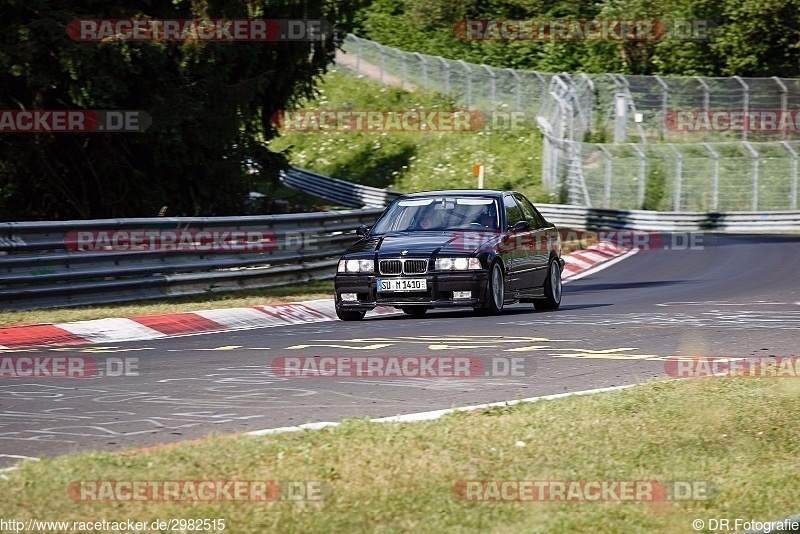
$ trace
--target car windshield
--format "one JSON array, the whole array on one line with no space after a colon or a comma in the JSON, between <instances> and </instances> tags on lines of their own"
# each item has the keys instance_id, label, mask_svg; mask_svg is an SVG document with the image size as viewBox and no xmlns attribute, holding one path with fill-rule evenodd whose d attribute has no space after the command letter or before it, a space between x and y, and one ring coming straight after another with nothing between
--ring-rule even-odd
<instances>
[{"instance_id":1,"label":"car windshield","mask_svg":"<svg viewBox=\"0 0 800 534\"><path fill-rule=\"evenodd\" d=\"M480 230L499 230L499 213L497 200L492 197L464 196L432 196L430 197L401 199L392 204L385 214L376 222L370 233L376 235L394 232L425 231L435 231L459 229Z\"/></svg>"}]
</instances>

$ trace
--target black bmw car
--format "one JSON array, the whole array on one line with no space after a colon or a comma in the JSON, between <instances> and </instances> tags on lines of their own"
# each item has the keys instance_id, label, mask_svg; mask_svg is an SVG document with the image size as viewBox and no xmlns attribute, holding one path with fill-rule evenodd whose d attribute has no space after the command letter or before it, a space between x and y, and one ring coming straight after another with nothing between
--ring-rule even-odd
<instances>
[{"instance_id":1,"label":"black bmw car","mask_svg":"<svg viewBox=\"0 0 800 534\"><path fill-rule=\"evenodd\" d=\"M432 308L471 307L479 314L499 314L507 303L530 302L538 309L557 309L561 301L561 273L564 263L561 257L561 238L556 226L547 222L528 199L514 191L467 190L446 190L409 194L396 199L371 227L362 226L356 231L361 238L347 249L338 263L337 274L334 279L336 311L340 319L350 321L362 319L367 311L379 305L397 307L407 314L421 316Z\"/></svg>"}]
</instances>

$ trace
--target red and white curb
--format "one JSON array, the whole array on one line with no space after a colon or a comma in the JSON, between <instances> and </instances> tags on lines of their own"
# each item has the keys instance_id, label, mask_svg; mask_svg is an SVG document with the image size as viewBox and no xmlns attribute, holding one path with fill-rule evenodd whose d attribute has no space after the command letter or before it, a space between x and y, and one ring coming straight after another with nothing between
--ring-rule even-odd
<instances>
[{"instance_id":1,"label":"red and white curb","mask_svg":"<svg viewBox=\"0 0 800 534\"><path fill-rule=\"evenodd\" d=\"M333 301L328 298L306 302L211 310L138 316L127 318L112 318L53 324L24 325L0 328L0 349L14 349L36 346L63 346L89 344L103 344L130 341L149 340L188 335L284 326L337 320ZM564 256L565 264L563 276L565 282L581 278L613 264L636 252L609 242L603 242L583 250ZM369 312L368 316L398 313L394 308L379 307Z\"/></svg>"},{"instance_id":2,"label":"red and white curb","mask_svg":"<svg viewBox=\"0 0 800 534\"><path fill-rule=\"evenodd\" d=\"M562 274L562 279L566 282L579 279L599 271L616 263L638 252L638 249L621 247L612 242L602 242L583 250L578 250L569 254L564 256L565 264Z\"/></svg>"}]
</instances>

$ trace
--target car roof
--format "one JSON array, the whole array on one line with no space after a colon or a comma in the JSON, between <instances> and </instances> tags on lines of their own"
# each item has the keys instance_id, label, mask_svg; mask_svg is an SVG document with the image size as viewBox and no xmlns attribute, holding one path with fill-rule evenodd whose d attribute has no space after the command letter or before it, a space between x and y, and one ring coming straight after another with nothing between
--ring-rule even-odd
<instances>
[{"instance_id":1,"label":"car roof","mask_svg":"<svg viewBox=\"0 0 800 534\"><path fill-rule=\"evenodd\" d=\"M513 191L489 190L483 189L453 189L451 190L439 190L410 193L402 195L405 198L436 196L458 195L463 196L488 196L499 197L506 193L516 193Z\"/></svg>"}]
</instances>

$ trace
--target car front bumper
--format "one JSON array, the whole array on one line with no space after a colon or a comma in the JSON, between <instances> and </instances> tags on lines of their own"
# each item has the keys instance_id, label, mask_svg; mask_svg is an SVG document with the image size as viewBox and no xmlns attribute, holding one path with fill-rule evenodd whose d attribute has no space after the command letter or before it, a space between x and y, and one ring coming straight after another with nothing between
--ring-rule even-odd
<instances>
[{"instance_id":1,"label":"car front bumper","mask_svg":"<svg viewBox=\"0 0 800 534\"><path fill-rule=\"evenodd\" d=\"M396 307L421 306L436 308L461 307L475 307L484 304L488 273L485 269L465 272L431 273L423 275L408 275L407 278L426 278L427 290L418 292L406 291L377 291L376 279L398 278L396 277L371 275L350 275L338 274L334 279L336 308L343 310L370 310L377 306L392 306ZM453 299L453 292L463 292L468 290L472 296L468 299ZM344 293L356 293L358 301L343 301L340 296Z\"/></svg>"}]
</instances>

